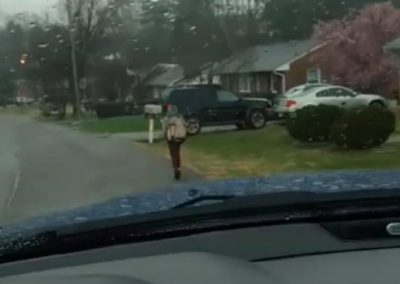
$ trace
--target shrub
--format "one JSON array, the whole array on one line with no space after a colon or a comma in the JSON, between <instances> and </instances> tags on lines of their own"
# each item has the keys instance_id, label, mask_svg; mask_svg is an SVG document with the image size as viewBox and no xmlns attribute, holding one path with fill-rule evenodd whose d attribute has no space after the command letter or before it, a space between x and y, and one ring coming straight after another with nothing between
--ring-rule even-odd
<instances>
[{"instance_id":1,"label":"shrub","mask_svg":"<svg viewBox=\"0 0 400 284\"><path fill-rule=\"evenodd\" d=\"M345 111L341 117L335 122L332 128L331 136L334 143L339 147L343 149L366 149L379 146L386 142L390 136L395 130L396 120L395 115L389 110L382 107L371 106L362 108Z\"/></svg>"},{"instance_id":2,"label":"shrub","mask_svg":"<svg viewBox=\"0 0 400 284\"><path fill-rule=\"evenodd\" d=\"M102 119L103 118L109 118L121 116L126 116L133 115L134 109L134 104L132 103L118 102L106 102L102 103L94 104L94 108L98 117L98 118Z\"/></svg>"},{"instance_id":3,"label":"shrub","mask_svg":"<svg viewBox=\"0 0 400 284\"><path fill-rule=\"evenodd\" d=\"M342 112L340 108L334 106L321 105L317 106L308 106L301 109L292 114L286 115L286 126L290 136L297 140L304 142L323 142L328 141L330 136L331 128L335 120L339 117Z\"/></svg>"},{"instance_id":4,"label":"shrub","mask_svg":"<svg viewBox=\"0 0 400 284\"><path fill-rule=\"evenodd\" d=\"M40 107L40 112L43 117L50 117L51 115L51 109L49 105L47 104L41 104Z\"/></svg>"}]
</instances>

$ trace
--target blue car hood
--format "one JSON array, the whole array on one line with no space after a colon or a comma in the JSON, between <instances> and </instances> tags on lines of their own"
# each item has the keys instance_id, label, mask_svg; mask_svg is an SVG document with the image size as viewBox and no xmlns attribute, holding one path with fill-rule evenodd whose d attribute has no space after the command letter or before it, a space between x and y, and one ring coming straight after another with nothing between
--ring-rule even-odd
<instances>
[{"instance_id":1,"label":"blue car hood","mask_svg":"<svg viewBox=\"0 0 400 284\"><path fill-rule=\"evenodd\" d=\"M122 217L168 210L193 198L190 193L196 190L196 197L204 195L224 195L247 196L265 194L277 192L308 191L320 193L341 192L348 192L364 190L389 189L400 189L400 171L338 171L334 172L309 174L284 174L261 178L244 179L175 185L145 194L132 196L127 196L101 203L69 211L55 213L45 216L32 219L2 228L2 235L12 232L28 231L62 226L109 218Z\"/></svg>"}]
</instances>

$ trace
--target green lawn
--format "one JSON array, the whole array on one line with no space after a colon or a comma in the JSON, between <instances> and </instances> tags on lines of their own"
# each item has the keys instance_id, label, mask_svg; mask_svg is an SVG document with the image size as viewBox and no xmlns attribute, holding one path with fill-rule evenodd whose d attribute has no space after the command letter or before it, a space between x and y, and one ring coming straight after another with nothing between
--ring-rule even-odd
<instances>
[{"instance_id":1,"label":"green lawn","mask_svg":"<svg viewBox=\"0 0 400 284\"><path fill-rule=\"evenodd\" d=\"M39 116L39 112L37 107L36 105L33 105L29 106L9 106L6 108L0 107L0 113L6 114L19 115L29 116L33 117L37 117Z\"/></svg>"},{"instance_id":2,"label":"green lawn","mask_svg":"<svg viewBox=\"0 0 400 284\"><path fill-rule=\"evenodd\" d=\"M131 116L129 117L122 117L106 119L97 119L82 121L78 124L78 128L83 131L91 133L106 133L113 134L118 133L141 132L148 130L148 120L143 117L135 117ZM161 129L161 125L159 121L157 121L155 126L156 130Z\"/></svg>"},{"instance_id":3,"label":"green lawn","mask_svg":"<svg viewBox=\"0 0 400 284\"><path fill-rule=\"evenodd\" d=\"M389 169L400 168L400 144L386 145L377 149L365 151L351 152L339 151L331 145L316 145L310 146L300 145L290 138L283 127L277 126L270 126L263 130L257 131L247 131L205 135L201 135L189 138L184 147L184 163L210 178L222 178L256 176L285 172L301 172L346 169ZM166 154L165 145L158 145L162 150Z\"/></svg>"}]
</instances>

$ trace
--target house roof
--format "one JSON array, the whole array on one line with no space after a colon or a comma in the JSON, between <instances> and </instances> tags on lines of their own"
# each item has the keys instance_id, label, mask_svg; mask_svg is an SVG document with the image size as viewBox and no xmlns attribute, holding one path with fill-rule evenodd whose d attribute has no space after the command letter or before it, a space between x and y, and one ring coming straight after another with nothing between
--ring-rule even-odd
<instances>
[{"instance_id":1,"label":"house roof","mask_svg":"<svg viewBox=\"0 0 400 284\"><path fill-rule=\"evenodd\" d=\"M145 84L151 86L170 86L184 77L184 70L182 66L175 64L158 64L150 71L145 80Z\"/></svg>"},{"instance_id":2,"label":"house roof","mask_svg":"<svg viewBox=\"0 0 400 284\"><path fill-rule=\"evenodd\" d=\"M274 71L296 58L305 54L316 46L311 40L304 40L302 41L278 43L270 45L258 45L250 48L221 62L219 66L215 71L220 74L237 73L248 73L257 72Z\"/></svg>"},{"instance_id":3,"label":"house roof","mask_svg":"<svg viewBox=\"0 0 400 284\"><path fill-rule=\"evenodd\" d=\"M395 39L384 46L384 49L395 53L400 53L400 37L399 37Z\"/></svg>"}]
</instances>

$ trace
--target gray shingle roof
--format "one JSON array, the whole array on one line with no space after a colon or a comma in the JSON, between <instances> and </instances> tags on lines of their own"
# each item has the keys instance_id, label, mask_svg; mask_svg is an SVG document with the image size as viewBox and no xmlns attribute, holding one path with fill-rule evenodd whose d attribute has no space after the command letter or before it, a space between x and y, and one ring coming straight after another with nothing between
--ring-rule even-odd
<instances>
[{"instance_id":1,"label":"gray shingle roof","mask_svg":"<svg viewBox=\"0 0 400 284\"><path fill-rule=\"evenodd\" d=\"M157 64L155 68L151 71L148 77L145 81L146 85L153 86L170 86L172 85L179 80L181 80L184 76L184 72L183 68L179 65L173 64Z\"/></svg>"},{"instance_id":2,"label":"gray shingle roof","mask_svg":"<svg viewBox=\"0 0 400 284\"><path fill-rule=\"evenodd\" d=\"M305 41L288 42L269 45L258 45L248 49L223 61L215 71L220 74L237 73L244 73L272 71L296 58L300 55L305 53L315 46L311 40L303 40Z\"/></svg>"},{"instance_id":3,"label":"gray shingle roof","mask_svg":"<svg viewBox=\"0 0 400 284\"><path fill-rule=\"evenodd\" d=\"M397 38L385 45L384 48L386 50L398 53L400 52L400 37L398 38Z\"/></svg>"}]
</instances>

